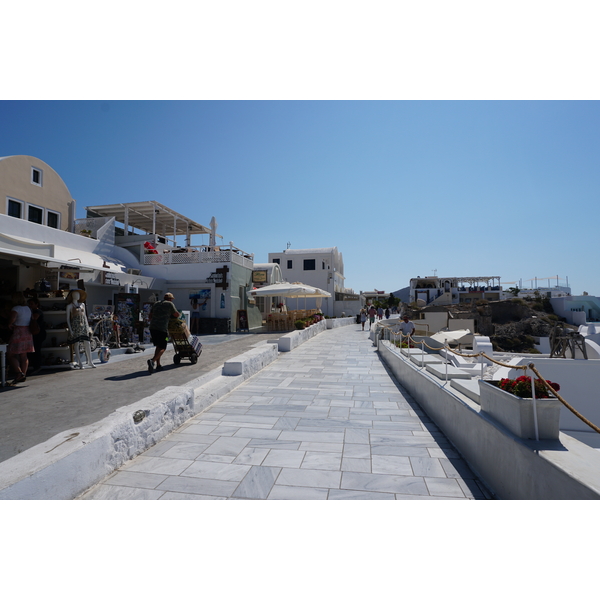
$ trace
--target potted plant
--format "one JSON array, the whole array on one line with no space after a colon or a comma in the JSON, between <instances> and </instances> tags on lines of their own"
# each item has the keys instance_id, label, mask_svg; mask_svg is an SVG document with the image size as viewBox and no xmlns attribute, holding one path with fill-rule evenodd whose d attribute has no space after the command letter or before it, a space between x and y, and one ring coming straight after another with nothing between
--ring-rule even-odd
<instances>
[{"instance_id":1,"label":"potted plant","mask_svg":"<svg viewBox=\"0 0 600 600\"><path fill-rule=\"evenodd\" d=\"M486 413L502 424L512 433L522 438L536 439L533 397L531 395L531 377L522 376L515 379L503 379L499 381L489 381L479 380L480 394L479 398L482 412ZM535 404L539 439L558 439L561 404L557 398L551 396L539 378L535 383L536 400ZM561 387L556 383L548 382L556 392Z\"/></svg>"},{"instance_id":2,"label":"potted plant","mask_svg":"<svg viewBox=\"0 0 600 600\"><path fill-rule=\"evenodd\" d=\"M91 233L92 233L91 229L82 229L80 232L81 235L85 237L91 237Z\"/></svg>"},{"instance_id":3,"label":"potted plant","mask_svg":"<svg viewBox=\"0 0 600 600\"><path fill-rule=\"evenodd\" d=\"M143 243L144 249L144 253L147 254L158 254L158 252L154 245L148 241L147 241Z\"/></svg>"},{"instance_id":4,"label":"potted plant","mask_svg":"<svg viewBox=\"0 0 600 600\"><path fill-rule=\"evenodd\" d=\"M305 328L305 322L303 319L300 319L296 320L294 325L297 330L301 330Z\"/></svg>"},{"instance_id":5,"label":"potted plant","mask_svg":"<svg viewBox=\"0 0 600 600\"><path fill-rule=\"evenodd\" d=\"M521 398L532 398L531 377L521 376L515 379L504 378L498 382L490 382L500 388ZM535 397L541 399L551 397L548 392L547 388L540 379L536 379L534 384L535 386ZM556 391L560 391L560 384L546 380L550 387Z\"/></svg>"}]
</instances>

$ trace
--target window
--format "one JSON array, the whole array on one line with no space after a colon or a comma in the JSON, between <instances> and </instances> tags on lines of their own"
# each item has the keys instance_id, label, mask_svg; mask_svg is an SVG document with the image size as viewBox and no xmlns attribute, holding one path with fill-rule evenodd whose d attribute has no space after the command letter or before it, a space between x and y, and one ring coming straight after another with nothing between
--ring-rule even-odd
<instances>
[{"instance_id":1,"label":"window","mask_svg":"<svg viewBox=\"0 0 600 600\"><path fill-rule=\"evenodd\" d=\"M273 258L273 263L278 264L280 264L280 260L279 258L275 258L274 260Z\"/></svg>"},{"instance_id":2,"label":"window","mask_svg":"<svg viewBox=\"0 0 600 600\"><path fill-rule=\"evenodd\" d=\"M7 214L10 216L17 218L22 218L23 205L22 202L12 199L8 199Z\"/></svg>"},{"instance_id":3,"label":"window","mask_svg":"<svg viewBox=\"0 0 600 600\"><path fill-rule=\"evenodd\" d=\"M287 269L292 269L293 261L288 259L287 262Z\"/></svg>"},{"instance_id":4,"label":"window","mask_svg":"<svg viewBox=\"0 0 600 600\"><path fill-rule=\"evenodd\" d=\"M36 223L43 224L43 209L30 205L28 209L28 221Z\"/></svg>"},{"instance_id":5,"label":"window","mask_svg":"<svg viewBox=\"0 0 600 600\"><path fill-rule=\"evenodd\" d=\"M42 185L42 176L43 172L39 169L32 167L32 183L41 187Z\"/></svg>"},{"instance_id":6,"label":"window","mask_svg":"<svg viewBox=\"0 0 600 600\"><path fill-rule=\"evenodd\" d=\"M316 260L314 259L304 259L304 270L316 270Z\"/></svg>"},{"instance_id":7,"label":"window","mask_svg":"<svg viewBox=\"0 0 600 600\"><path fill-rule=\"evenodd\" d=\"M58 229L60 228L60 217L59 213L54 212L50 211L47 211L47 225L50 227Z\"/></svg>"}]
</instances>

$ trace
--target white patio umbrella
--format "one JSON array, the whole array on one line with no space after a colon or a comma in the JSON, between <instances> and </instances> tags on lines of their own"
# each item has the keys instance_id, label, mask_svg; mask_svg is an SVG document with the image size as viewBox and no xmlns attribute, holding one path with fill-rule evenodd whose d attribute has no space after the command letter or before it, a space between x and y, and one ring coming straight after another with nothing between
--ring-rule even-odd
<instances>
[{"instance_id":1,"label":"white patio umbrella","mask_svg":"<svg viewBox=\"0 0 600 600\"><path fill-rule=\"evenodd\" d=\"M299 282L290 283L284 282L266 286L250 291L249 294L254 297L259 296L295 298L316 298L331 297L330 293L315 287L306 285Z\"/></svg>"}]
</instances>

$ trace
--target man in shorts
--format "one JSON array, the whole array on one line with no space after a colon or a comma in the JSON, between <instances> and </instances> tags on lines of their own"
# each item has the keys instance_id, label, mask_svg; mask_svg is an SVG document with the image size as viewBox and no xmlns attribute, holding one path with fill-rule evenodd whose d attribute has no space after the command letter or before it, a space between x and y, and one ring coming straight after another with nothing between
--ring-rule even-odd
<instances>
[{"instance_id":1,"label":"man in shorts","mask_svg":"<svg viewBox=\"0 0 600 600\"><path fill-rule=\"evenodd\" d=\"M173 303L174 297L172 293L166 293L163 300L154 304L151 309L150 314L150 332L152 341L155 347L155 352L153 358L147 361L149 374L153 372L155 368L154 363L156 363L157 372L163 368L160 363L160 359L167 347L168 335L168 326L170 318L178 318L180 314Z\"/></svg>"}]
</instances>

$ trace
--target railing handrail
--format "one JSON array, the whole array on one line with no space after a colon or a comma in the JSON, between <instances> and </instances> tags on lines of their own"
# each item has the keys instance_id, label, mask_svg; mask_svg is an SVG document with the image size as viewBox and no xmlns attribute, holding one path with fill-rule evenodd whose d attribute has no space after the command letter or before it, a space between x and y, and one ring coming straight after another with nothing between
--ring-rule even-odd
<instances>
[{"instance_id":1,"label":"railing handrail","mask_svg":"<svg viewBox=\"0 0 600 600\"><path fill-rule=\"evenodd\" d=\"M595 425L582 415L572 406L555 390L550 385L540 373L533 362L526 365L516 365L506 364L498 361L488 355L483 351L476 354L465 354L456 351L451 348L447 344L443 344L441 348L430 347L424 340L417 341L412 339L412 334L405 334L400 331L396 332L391 329L392 325L381 325L382 329L387 331L394 336L400 336L400 346L402 343L402 338L409 338L407 342L409 347L411 341L415 344L420 344L431 350L438 352L444 350L451 352L459 356L472 358L483 357L495 364L513 369L526 371L528 368L537 376L549 393L557 399L569 410L577 417L597 433L600 433L600 428ZM535 386L532 380L532 391L534 391Z\"/></svg>"}]
</instances>

